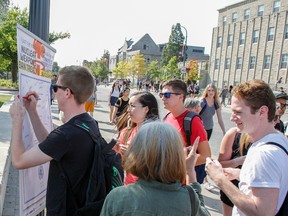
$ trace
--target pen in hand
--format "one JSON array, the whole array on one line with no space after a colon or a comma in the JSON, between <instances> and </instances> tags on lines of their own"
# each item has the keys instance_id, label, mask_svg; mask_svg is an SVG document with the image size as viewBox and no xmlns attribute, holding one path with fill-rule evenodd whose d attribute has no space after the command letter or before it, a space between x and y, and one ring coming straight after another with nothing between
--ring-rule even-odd
<instances>
[{"instance_id":1,"label":"pen in hand","mask_svg":"<svg viewBox=\"0 0 288 216\"><path fill-rule=\"evenodd\" d=\"M29 100L29 96L33 95L34 96L36 100L40 100L40 98L35 96L34 94L30 94L26 96L23 96L23 99Z\"/></svg>"}]
</instances>

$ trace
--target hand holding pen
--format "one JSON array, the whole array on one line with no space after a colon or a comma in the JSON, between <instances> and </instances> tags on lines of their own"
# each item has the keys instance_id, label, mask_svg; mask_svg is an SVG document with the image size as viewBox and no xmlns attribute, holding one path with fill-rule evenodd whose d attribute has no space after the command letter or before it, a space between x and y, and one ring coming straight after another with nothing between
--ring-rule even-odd
<instances>
[{"instance_id":1,"label":"hand holding pen","mask_svg":"<svg viewBox=\"0 0 288 216\"><path fill-rule=\"evenodd\" d=\"M37 101L38 100L40 100L39 96L36 92L32 91L27 92L26 94L23 98L23 103L25 107L28 112L32 111L36 111Z\"/></svg>"}]
</instances>

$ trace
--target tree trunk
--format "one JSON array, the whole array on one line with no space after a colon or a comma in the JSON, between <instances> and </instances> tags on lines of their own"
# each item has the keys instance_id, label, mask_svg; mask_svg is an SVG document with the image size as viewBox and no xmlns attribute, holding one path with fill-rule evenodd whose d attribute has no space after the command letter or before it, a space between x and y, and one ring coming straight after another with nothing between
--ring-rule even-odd
<instances>
[{"instance_id":1,"label":"tree trunk","mask_svg":"<svg viewBox=\"0 0 288 216\"><path fill-rule=\"evenodd\" d=\"M13 60L12 61L11 69L12 71L12 80L13 84L15 82L17 82L18 69L17 60L17 59Z\"/></svg>"}]
</instances>

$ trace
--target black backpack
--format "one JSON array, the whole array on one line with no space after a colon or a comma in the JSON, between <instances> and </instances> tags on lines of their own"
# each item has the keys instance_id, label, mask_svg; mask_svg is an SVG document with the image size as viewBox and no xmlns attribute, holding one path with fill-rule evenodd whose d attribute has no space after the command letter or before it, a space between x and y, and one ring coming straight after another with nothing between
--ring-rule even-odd
<instances>
[{"instance_id":1,"label":"black backpack","mask_svg":"<svg viewBox=\"0 0 288 216\"><path fill-rule=\"evenodd\" d=\"M100 215L103 204L106 197L109 192L114 188L123 185L124 173L121 156L112 149L116 145L116 140L112 139L108 145L105 139L99 134L95 135L85 123L77 122L77 119L74 123L74 126L80 128L88 133L95 144L94 151L94 156L89 176L89 180L88 185L86 192L86 199L85 204L82 208L77 204L76 199L72 192L71 185L60 163L58 164L62 173L71 192L73 201L77 209L75 215L83 216L94 215Z\"/></svg>"},{"instance_id":2,"label":"black backpack","mask_svg":"<svg viewBox=\"0 0 288 216\"><path fill-rule=\"evenodd\" d=\"M187 146L190 146L191 145L190 138L192 133L191 128L191 124L193 119L197 116L201 119L201 117L194 112L190 111L185 115L183 123L183 127L185 132L187 144ZM170 113L169 111L163 119L164 121Z\"/></svg>"}]
</instances>

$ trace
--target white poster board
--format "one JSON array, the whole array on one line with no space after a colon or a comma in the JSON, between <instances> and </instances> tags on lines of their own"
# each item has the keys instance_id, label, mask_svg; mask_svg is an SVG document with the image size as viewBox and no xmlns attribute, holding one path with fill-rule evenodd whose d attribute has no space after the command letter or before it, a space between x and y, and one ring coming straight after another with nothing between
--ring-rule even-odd
<instances>
[{"instance_id":1,"label":"white poster board","mask_svg":"<svg viewBox=\"0 0 288 216\"><path fill-rule=\"evenodd\" d=\"M36 36L21 26L17 24L17 45L18 57L19 79L19 91L20 101L25 96L28 91L36 91L40 99L37 103L37 111L42 122L49 133L53 128L50 104L50 93L51 79L40 76L44 73L51 72L54 58L55 50ZM19 180L20 205L19 208L20 216L24 215L26 216L35 215L44 210L45 206L48 175L49 169L49 163L20 171ZM39 143L34 133L28 114L26 113L23 124L23 141L26 151Z\"/></svg>"}]
</instances>

